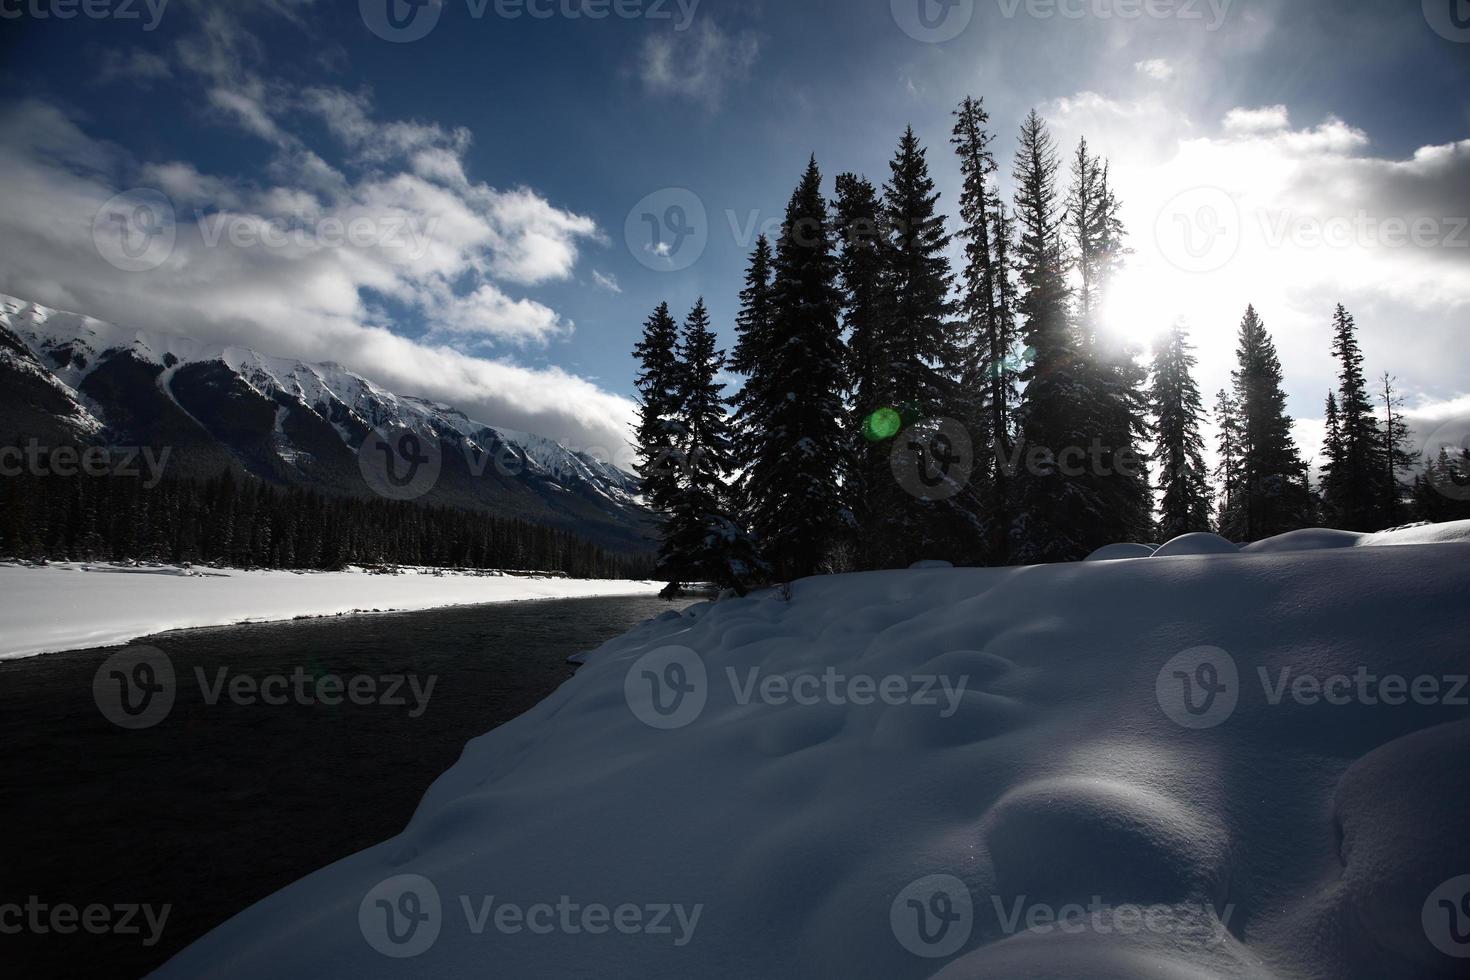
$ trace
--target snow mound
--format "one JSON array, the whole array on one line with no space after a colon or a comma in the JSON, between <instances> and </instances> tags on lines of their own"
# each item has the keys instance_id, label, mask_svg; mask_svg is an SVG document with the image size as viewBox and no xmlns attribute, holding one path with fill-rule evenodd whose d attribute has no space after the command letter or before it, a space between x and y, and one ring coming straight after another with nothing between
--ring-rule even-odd
<instances>
[{"instance_id":1,"label":"snow mound","mask_svg":"<svg viewBox=\"0 0 1470 980\"><path fill-rule=\"evenodd\" d=\"M1235 554L1241 550L1238 546L1217 535L1203 532L1198 532L1180 536L1166 543L1153 553L1154 558L1212 555Z\"/></svg>"},{"instance_id":2,"label":"snow mound","mask_svg":"<svg viewBox=\"0 0 1470 980\"><path fill-rule=\"evenodd\" d=\"M1464 976L1452 919L1470 899L1467 810L1470 710L1463 706L1470 550L1450 543L1172 562L1122 561L1008 569L929 569L823 578L650 621L593 653L575 677L529 714L469 744L460 761L433 784L403 834L318 872L243 912L164 966L160 978L503 976L968 978L972 977L1356 980ZM1404 697L1435 684L1438 699Z\"/></svg>"},{"instance_id":3,"label":"snow mound","mask_svg":"<svg viewBox=\"0 0 1470 980\"><path fill-rule=\"evenodd\" d=\"M1095 551L1084 560L1090 562L1142 559L1152 557L1156 551L1155 547L1149 545L1130 543L1122 543L1105 546Z\"/></svg>"},{"instance_id":4,"label":"snow mound","mask_svg":"<svg viewBox=\"0 0 1470 980\"><path fill-rule=\"evenodd\" d=\"M1244 546L1239 550L1247 554L1279 554L1352 547L1358 546L1365 536L1355 532L1318 528L1295 531Z\"/></svg>"}]
</instances>

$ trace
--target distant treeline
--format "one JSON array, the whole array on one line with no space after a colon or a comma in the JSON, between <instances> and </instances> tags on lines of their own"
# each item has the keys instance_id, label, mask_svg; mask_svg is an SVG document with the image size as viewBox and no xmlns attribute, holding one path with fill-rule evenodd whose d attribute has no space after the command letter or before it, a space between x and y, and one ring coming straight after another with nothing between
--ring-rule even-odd
<instances>
[{"instance_id":1,"label":"distant treeline","mask_svg":"<svg viewBox=\"0 0 1470 980\"><path fill-rule=\"evenodd\" d=\"M131 476L38 476L29 473L0 479L0 557L33 560L121 561L130 560L223 565L245 568L330 570L352 565L400 565L561 572L576 578L651 578L652 557L611 553L570 532L461 509L393 501L326 496L313 490L282 489L227 473L206 481L168 479L150 488L147 481Z\"/></svg>"}]
</instances>

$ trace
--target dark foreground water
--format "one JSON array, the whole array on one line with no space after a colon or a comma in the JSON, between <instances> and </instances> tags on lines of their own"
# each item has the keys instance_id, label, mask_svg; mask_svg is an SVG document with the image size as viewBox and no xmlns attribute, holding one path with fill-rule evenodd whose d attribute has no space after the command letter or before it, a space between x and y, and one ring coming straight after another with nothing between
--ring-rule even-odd
<instances>
[{"instance_id":1,"label":"dark foreground water","mask_svg":"<svg viewBox=\"0 0 1470 980\"><path fill-rule=\"evenodd\" d=\"M564 658L596 646L672 606L653 598L602 598L508 604L417 613L187 631L140 640L166 653L177 674L175 704L155 727L127 731L105 718L93 693L94 677L113 651L85 651L0 663L0 977L140 977L228 917L307 874L400 832L431 782L457 760L465 743L529 710L574 673ZM406 681L395 693L405 704L300 704L296 691L330 675L376 679L410 675L435 682L425 710L413 717L422 701ZM252 685L274 675L287 683L262 689L288 704L251 703ZM148 944L155 930L140 906L168 915L157 942ZM377 701L390 700L390 681L375 681ZM228 672L216 703L209 704L222 667ZM202 690L194 668L203 669L207 687Z\"/></svg>"}]
</instances>

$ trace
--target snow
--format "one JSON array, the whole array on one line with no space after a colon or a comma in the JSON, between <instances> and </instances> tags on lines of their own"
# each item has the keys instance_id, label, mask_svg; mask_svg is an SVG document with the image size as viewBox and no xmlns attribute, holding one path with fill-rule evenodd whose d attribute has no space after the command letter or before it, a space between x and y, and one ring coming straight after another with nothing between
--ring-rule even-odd
<instances>
[{"instance_id":1,"label":"snow","mask_svg":"<svg viewBox=\"0 0 1470 980\"><path fill-rule=\"evenodd\" d=\"M1444 917L1469 889L1470 711L1463 706L1470 581L1470 524L1368 536L1377 547L1329 547L1335 536L1301 536L1290 549L1003 569L920 569L801 580L789 588L667 613L594 651L576 676L531 713L475 741L430 789L403 834L324 869L250 908L173 959L159 978L478 976L1100 978L1360 980L1463 977L1464 955ZM1391 679L1433 682L1438 700L1390 701ZM1329 698L1361 675L1365 693ZM645 928L656 906L668 931Z\"/></svg>"},{"instance_id":2,"label":"snow","mask_svg":"<svg viewBox=\"0 0 1470 980\"><path fill-rule=\"evenodd\" d=\"M0 661L53 652L124 644L138 638L169 630L336 615L364 611L415 611L441 607L538 599L657 594L663 583L462 574L407 568L397 575L371 574L361 569L307 573L122 566L59 562L42 568L0 563L0 616L6 624L0 635Z\"/></svg>"},{"instance_id":3,"label":"snow","mask_svg":"<svg viewBox=\"0 0 1470 980\"><path fill-rule=\"evenodd\" d=\"M1152 558L1233 554L1239 551L1240 547L1217 535L1203 532L1197 532L1176 537L1153 552Z\"/></svg>"},{"instance_id":4,"label":"snow","mask_svg":"<svg viewBox=\"0 0 1470 980\"><path fill-rule=\"evenodd\" d=\"M1152 557L1156 549L1152 546L1140 544L1115 544L1102 547L1087 557L1085 561L1092 562L1142 559Z\"/></svg>"}]
</instances>

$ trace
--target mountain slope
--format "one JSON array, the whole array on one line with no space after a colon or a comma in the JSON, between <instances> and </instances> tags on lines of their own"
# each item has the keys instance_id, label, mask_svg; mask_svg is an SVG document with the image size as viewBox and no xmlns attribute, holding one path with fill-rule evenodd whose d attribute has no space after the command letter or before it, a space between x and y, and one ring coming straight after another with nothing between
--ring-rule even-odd
<instances>
[{"instance_id":1,"label":"mountain slope","mask_svg":"<svg viewBox=\"0 0 1470 980\"><path fill-rule=\"evenodd\" d=\"M328 493L364 496L374 491L357 458L365 442L376 433L413 432L438 445L439 477L420 498L423 502L470 508L576 531L605 546L624 550L649 548L649 518L638 498L638 479L616 467L547 439L478 423L450 406L392 393L334 363L316 364L268 356L246 348L211 345L182 337L136 330L0 295L0 445L35 438L46 444L79 443L170 448L170 476L204 478L230 466L279 485L312 487Z\"/></svg>"}]
</instances>

